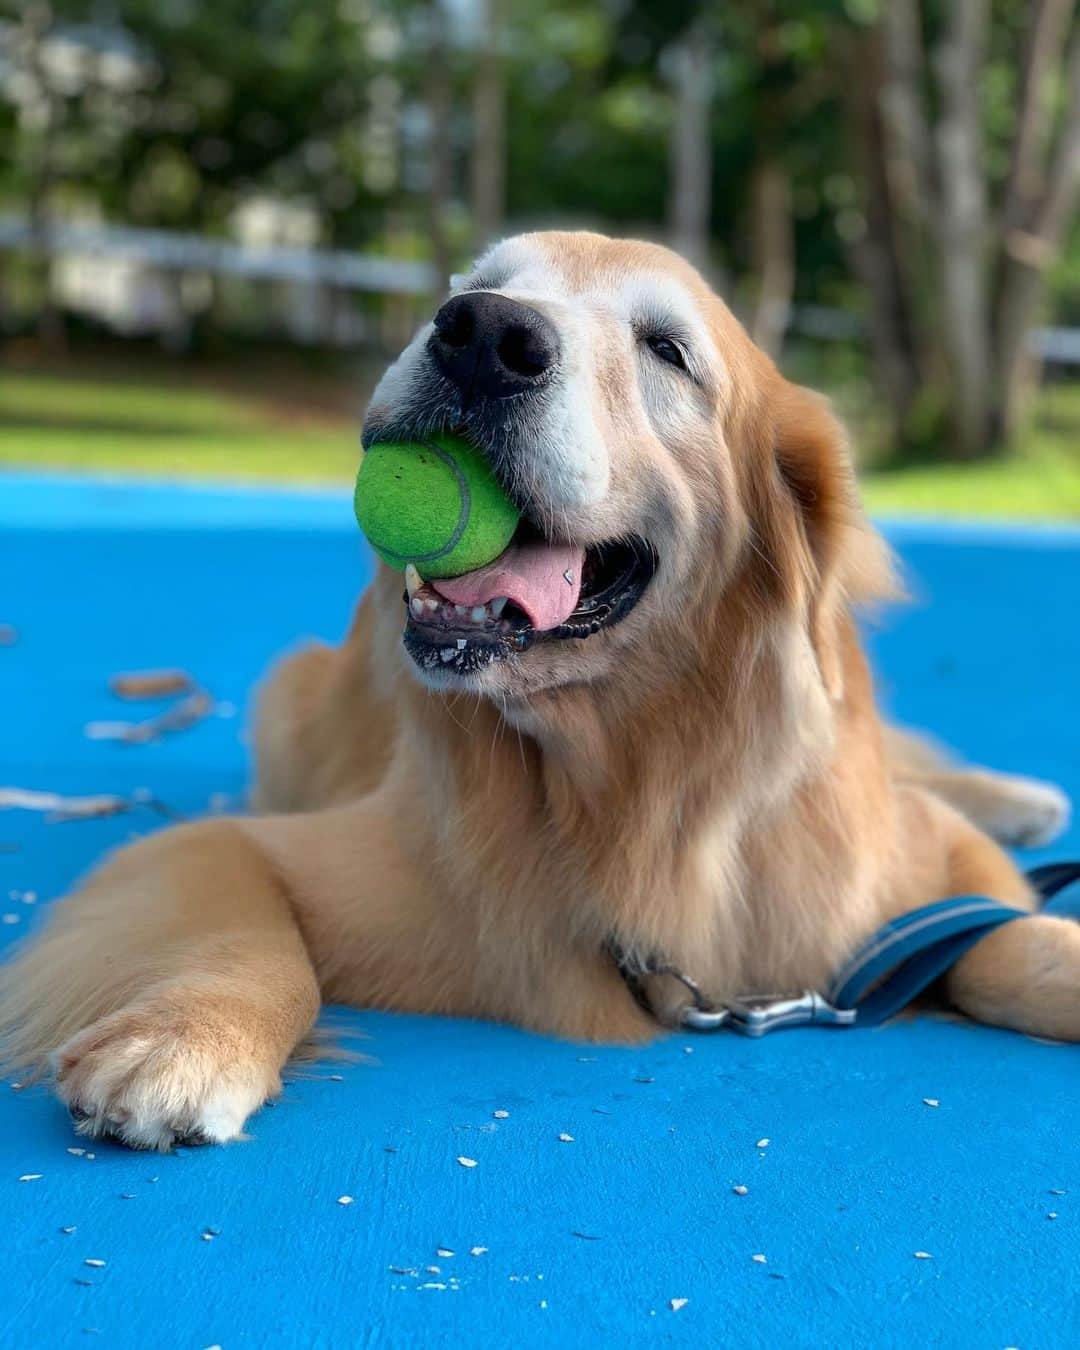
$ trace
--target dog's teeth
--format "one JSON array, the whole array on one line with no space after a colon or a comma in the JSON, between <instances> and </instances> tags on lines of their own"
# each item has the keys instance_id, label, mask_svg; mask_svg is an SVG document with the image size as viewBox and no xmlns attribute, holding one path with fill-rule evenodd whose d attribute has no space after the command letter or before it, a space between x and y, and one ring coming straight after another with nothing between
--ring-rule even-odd
<instances>
[{"instance_id":1,"label":"dog's teeth","mask_svg":"<svg viewBox=\"0 0 1080 1350\"><path fill-rule=\"evenodd\" d=\"M473 607L471 611L471 618L473 622L478 624L484 622L487 617L488 612L486 606L482 605L478 605Z\"/></svg>"},{"instance_id":2,"label":"dog's teeth","mask_svg":"<svg viewBox=\"0 0 1080 1350\"><path fill-rule=\"evenodd\" d=\"M422 605L429 611L433 613L437 612L440 607L438 600L430 597L422 597Z\"/></svg>"},{"instance_id":3,"label":"dog's teeth","mask_svg":"<svg viewBox=\"0 0 1080 1350\"><path fill-rule=\"evenodd\" d=\"M409 604L412 614L417 618L422 618L425 611L424 600L417 596L413 596L410 600Z\"/></svg>"},{"instance_id":4,"label":"dog's teeth","mask_svg":"<svg viewBox=\"0 0 1080 1350\"><path fill-rule=\"evenodd\" d=\"M488 607L491 617L497 620L501 617L503 610L508 602L508 597L498 597L489 603Z\"/></svg>"},{"instance_id":5,"label":"dog's teeth","mask_svg":"<svg viewBox=\"0 0 1080 1350\"><path fill-rule=\"evenodd\" d=\"M405 569L405 583L407 592L411 600L417 593L422 588L423 582L414 564L408 563Z\"/></svg>"},{"instance_id":6,"label":"dog's teeth","mask_svg":"<svg viewBox=\"0 0 1080 1350\"><path fill-rule=\"evenodd\" d=\"M469 612L467 606L456 604L453 607L454 614L459 618L465 618Z\"/></svg>"}]
</instances>

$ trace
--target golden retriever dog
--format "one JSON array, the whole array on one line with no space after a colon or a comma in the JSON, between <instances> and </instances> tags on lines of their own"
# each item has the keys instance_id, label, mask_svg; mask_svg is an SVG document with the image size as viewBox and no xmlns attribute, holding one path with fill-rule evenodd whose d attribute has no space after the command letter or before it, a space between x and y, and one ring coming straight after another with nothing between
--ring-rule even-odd
<instances>
[{"instance_id":1,"label":"golden retriever dog","mask_svg":"<svg viewBox=\"0 0 1080 1350\"><path fill-rule=\"evenodd\" d=\"M716 1002L755 993L817 989L879 924L935 899L974 892L1032 909L1032 891L999 843L1041 842L1062 825L1068 805L1053 787L949 767L913 738L883 730L852 613L892 593L888 554L861 510L843 433L819 396L788 383L694 270L663 247L581 233L539 233L501 242L477 266L378 383L364 426L365 443L453 429L479 445L524 513L521 530L497 563L451 582L427 583L380 567L341 648L315 644L288 657L270 674L258 707L255 815L182 824L122 849L55 910L44 933L2 973L0 1017L8 1063L46 1070L83 1130L146 1148L237 1138L313 1025L321 1002L501 1020L573 1040L640 1043L677 1018L686 988L668 975L649 976L650 1013L632 995L611 952L661 953ZM1080 1041L1080 925L1042 914L1001 928L970 949L945 979L944 997L972 1018L1042 1036Z\"/></svg>"}]
</instances>

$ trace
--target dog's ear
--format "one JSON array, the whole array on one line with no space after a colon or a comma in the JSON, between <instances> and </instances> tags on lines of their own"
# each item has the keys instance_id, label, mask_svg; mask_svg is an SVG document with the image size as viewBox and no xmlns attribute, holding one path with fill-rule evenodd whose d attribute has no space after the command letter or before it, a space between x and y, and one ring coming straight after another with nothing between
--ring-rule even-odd
<instances>
[{"instance_id":1,"label":"dog's ear","mask_svg":"<svg viewBox=\"0 0 1080 1350\"><path fill-rule=\"evenodd\" d=\"M897 594L889 551L866 517L860 501L846 433L821 395L778 378L771 402L772 452L782 491L794 506L797 530L800 536L800 564L811 639L825 687L832 699L840 698L844 687L844 642L850 623L850 606L869 604Z\"/></svg>"}]
</instances>

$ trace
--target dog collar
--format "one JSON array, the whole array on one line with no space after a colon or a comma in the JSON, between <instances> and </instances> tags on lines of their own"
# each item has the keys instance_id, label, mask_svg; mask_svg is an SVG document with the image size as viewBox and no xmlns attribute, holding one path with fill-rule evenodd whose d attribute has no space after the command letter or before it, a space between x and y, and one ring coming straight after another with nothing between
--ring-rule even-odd
<instances>
[{"instance_id":1,"label":"dog collar","mask_svg":"<svg viewBox=\"0 0 1080 1350\"><path fill-rule=\"evenodd\" d=\"M725 1027L755 1038L781 1028L811 1025L854 1027L877 1026L909 1005L977 942L1004 924L1030 917L1031 913L977 894L945 899L904 914L876 931L843 965L823 993L808 990L793 994L744 996L720 1004L708 999L696 981L657 952L641 953L611 938L607 948L631 994L644 1010L667 1026L697 1031L710 1031ZM1047 864L1028 871L1027 878L1043 902L1039 911L1080 920L1080 889L1067 897L1060 894L1080 879L1080 860ZM690 997L673 1019L659 1016L649 996L645 981L651 976L669 976L682 984Z\"/></svg>"}]
</instances>

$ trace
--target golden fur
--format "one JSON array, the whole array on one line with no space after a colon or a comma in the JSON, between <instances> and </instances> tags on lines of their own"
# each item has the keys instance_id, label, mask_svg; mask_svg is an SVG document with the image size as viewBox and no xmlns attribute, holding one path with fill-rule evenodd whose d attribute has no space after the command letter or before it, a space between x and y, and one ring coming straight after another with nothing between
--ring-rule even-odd
<instances>
[{"instance_id":1,"label":"golden fur","mask_svg":"<svg viewBox=\"0 0 1080 1350\"><path fill-rule=\"evenodd\" d=\"M583 235L539 235L524 241L568 298L647 273L689 295L713 350L666 444L631 390L640 377L609 320L595 318L592 417L610 451L610 490L594 517L612 534L642 519L660 540L661 572L629 619L581 643L550 644L464 688L420 684L401 645L401 578L381 567L342 648L313 645L285 659L270 676L259 702L255 817L187 824L121 850L57 908L47 932L0 975L0 1022L11 1062L54 1066L58 1091L92 1132L109 1130L133 1145L162 1146L183 1135L229 1139L277 1083L281 1066L312 1025L320 1001L500 1019L571 1038L637 1042L658 1033L619 979L604 944L661 950L714 996L815 987L884 919L949 894L975 891L1029 907L1033 897L1014 865L976 822L990 820L1003 838L1038 829L1048 799L1028 782L950 769L915 739L882 730L851 610L892 594L887 554L862 513L842 432L819 397L786 382L697 275L665 249ZM1080 926L1043 916L1008 926L975 947L948 976L947 997L973 1017L1044 1036L1080 1040ZM657 986L655 1001L665 1007L676 994Z\"/></svg>"}]
</instances>

